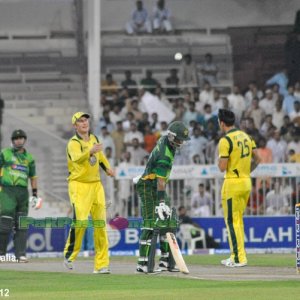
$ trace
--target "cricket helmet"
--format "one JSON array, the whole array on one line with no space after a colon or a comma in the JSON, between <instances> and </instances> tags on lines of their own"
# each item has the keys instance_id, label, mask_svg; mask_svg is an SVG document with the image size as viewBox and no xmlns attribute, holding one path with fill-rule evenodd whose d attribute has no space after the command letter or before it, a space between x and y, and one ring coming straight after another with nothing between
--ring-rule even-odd
<instances>
[{"instance_id":1,"label":"cricket helmet","mask_svg":"<svg viewBox=\"0 0 300 300\"><path fill-rule=\"evenodd\" d=\"M174 121L169 125L167 130L168 138L172 146L177 147L175 148L180 148L186 141L190 140L188 127L185 126L183 122L178 121Z\"/></svg>"},{"instance_id":2,"label":"cricket helmet","mask_svg":"<svg viewBox=\"0 0 300 300\"><path fill-rule=\"evenodd\" d=\"M15 130L12 132L11 139L12 140L19 138L23 138L22 137L26 139L27 139L27 136L25 132L21 129L16 129L18 130Z\"/></svg>"}]
</instances>

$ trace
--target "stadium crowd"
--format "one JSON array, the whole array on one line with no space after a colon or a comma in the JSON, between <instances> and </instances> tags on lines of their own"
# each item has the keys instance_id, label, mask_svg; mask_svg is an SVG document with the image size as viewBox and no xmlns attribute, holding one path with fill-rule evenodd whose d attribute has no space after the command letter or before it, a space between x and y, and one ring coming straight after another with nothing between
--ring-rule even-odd
<instances>
[{"instance_id":1,"label":"stadium crowd","mask_svg":"<svg viewBox=\"0 0 300 300\"><path fill-rule=\"evenodd\" d=\"M111 74L106 74L106 80L102 82L101 87L102 93L100 103L103 109L103 113L96 127L95 132L103 142L106 153L111 159L112 165L116 166L124 162L134 165L144 165L150 153L160 136L165 135L168 123L163 116L167 111L173 113L173 120L183 121L190 129L191 141L181 149L174 162L175 165L201 164L216 164L218 156L218 142L221 136L217 119L217 113L220 108L232 109L237 117L236 126L248 133L256 142L263 163L300 163L300 80L293 85L289 85L286 70L282 70L266 81L265 86L260 86L254 81L250 82L245 90L235 84L227 95L207 80L197 80L188 86L182 83L182 77L191 75L182 67L177 75L177 69L170 70L170 76L166 78L164 82L158 82L150 70L146 71L146 76L139 83L131 77L130 70L125 71L123 82L116 82ZM255 194L264 186L265 193L273 190L273 182L269 179L259 179L255 184L253 198L260 196ZM164 113L160 111L150 113L143 100L150 95L155 96L160 102L159 106ZM254 202L250 206L251 213L255 214L262 213ZM189 54L187 59L191 59ZM185 60L182 64L187 64ZM260 202L255 200L256 204Z\"/></svg>"}]
</instances>

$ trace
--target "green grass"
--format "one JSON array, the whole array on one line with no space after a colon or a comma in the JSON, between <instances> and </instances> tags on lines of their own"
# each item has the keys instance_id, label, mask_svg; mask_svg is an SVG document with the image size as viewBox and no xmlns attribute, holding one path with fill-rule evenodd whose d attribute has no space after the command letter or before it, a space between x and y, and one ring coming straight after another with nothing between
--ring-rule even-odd
<instances>
[{"instance_id":1,"label":"green grass","mask_svg":"<svg viewBox=\"0 0 300 300\"><path fill-rule=\"evenodd\" d=\"M166 300L170 299L174 300L181 299L205 299L203 300L226 299L234 300L247 299L255 300L266 299L278 300L285 299L299 299L300 289L300 275L299 280L257 281L232 281L202 280L186 278L173 277L149 275L113 275L74 274L66 273L36 272L29 272L11 271L0 269L0 289L9 289L9 297L6 299L36 299L49 300L53 299L57 300L66 299L78 300L85 299L162 299ZM288 254L270 254L266 255L248 255L248 260L251 266L293 267L295 264L295 256ZM219 265L221 259L226 257L222 255L199 255L193 256L185 257L187 264L202 265ZM112 261L119 262L130 262L135 263L136 257L111 257Z\"/></svg>"}]
</instances>

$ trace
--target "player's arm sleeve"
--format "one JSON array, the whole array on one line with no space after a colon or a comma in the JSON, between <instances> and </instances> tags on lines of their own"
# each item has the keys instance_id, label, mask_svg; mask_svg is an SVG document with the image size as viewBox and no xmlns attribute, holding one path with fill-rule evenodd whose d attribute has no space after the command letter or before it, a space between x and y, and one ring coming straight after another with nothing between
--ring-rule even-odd
<instances>
[{"instance_id":1,"label":"player's arm sleeve","mask_svg":"<svg viewBox=\"0 0 300 300\"><path fill-rule=\"evenodd\" d=\"M68 143L67 148L67 154L72 161L77 163L81 163L89 159L90 155L89 149L88 149L85 151L83 151L82 147L79 141L73 140L72 140Z\"/></svg>"},{"instance_id":2,"label":"player's arm sleeve","mask_svg":"<svg viewBox=\"0 0 300 300\"><path fill-rule=\"evenodd\" d=\"M109 161L108 160L102 151L100 152L99 153L99 164L102 169L106 172L107 170L111 168L110 165Z\"/></svg>"},{"instance_id":3,"label":"player's arm sleeve","mask_svg":"<svg viewBox=\"0 0 300 300\"><path fill-rule=\"evenodd\" d=\"M229 158L229 156L232 150L232 143L230 139L226 137L224 137L220 139L218 148L219 152L219 158Z\"/></svg>"},{"instance_id":4,"label":"player's arm sleeve","mask_svg":"<svg viewBox=\"0 0 300 300\"><path fill-rule=\"evenodd\" d=\"M162 178L165 179L169 176L172 166L171 160L165 159L159 159L157 162L157 167L156 165L155 171L156 177Z\"/></svg>"},{"instance_id":5,"label":"player's arm sleeve","mask_svg":"<svg viewBox=\"0 0 300 300\"><path fill-rule=\"evenodd\" d=\"M28 173L29 178L37 178L36 172L36 168L35 161L33 158L29 164L29 175Z\"/></svg>"}]
</instances>

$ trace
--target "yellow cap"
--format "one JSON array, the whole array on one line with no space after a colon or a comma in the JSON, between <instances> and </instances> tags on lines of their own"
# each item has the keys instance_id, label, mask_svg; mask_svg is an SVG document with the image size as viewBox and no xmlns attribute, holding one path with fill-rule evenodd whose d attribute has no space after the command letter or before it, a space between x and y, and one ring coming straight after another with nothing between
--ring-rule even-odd
<instances>
[{"instance_id":1,"label":"yellow cap","mask_svg":"<svg viewBox=\"0 0 300 300\"><path fill-rule=\"evenodd\" d=\"M76 112L72 117L72 124L75 124L77 120L81 118L82 117L90 118L90 115L88 113L82 112Z\"/></svg>"}]
</instances>

